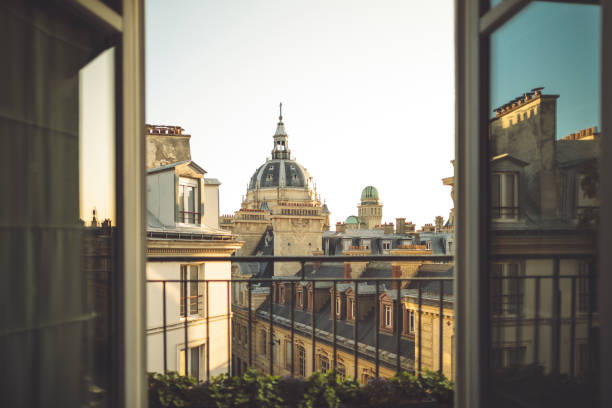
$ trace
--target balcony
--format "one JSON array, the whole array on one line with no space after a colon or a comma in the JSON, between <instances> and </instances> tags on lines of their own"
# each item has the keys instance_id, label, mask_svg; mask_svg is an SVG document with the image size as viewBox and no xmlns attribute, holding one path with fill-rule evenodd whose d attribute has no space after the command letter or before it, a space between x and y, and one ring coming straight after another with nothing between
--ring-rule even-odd
<instances>
[{"instance_id":1,"label":"balcony","mask_svg":"<svg viewBox=\"0 0 612 408\"><path fill-rule=\"evenodd\" d=\"M230 377L267 374L308 382L306 378L333 370L340 378L352 378L363 387L375 380L411 374L419 377L434 371L454 380L454 300L451 276L426 271L452 268L452 256L363 256L359 260L378 266L363 270L360 277L345 276L342 263L354 261L351 256L315 257L229 257L171 258L177 262L231 262L235 265L272 264L282 262L299 263L300 269L294 276L240 276L235 267L231 279L148 280L147 284L158 287L165 305L170 286L181 287L180 305L162 309L162 349L148 350L163 356L163 373L175 371L196 377L206 388L221 372ZM491 371L501 388L510 377L507 370L531 370L538 366L543 377L563 375L571 379L585 378L596 370L593 352L598 321L593 294L595 284L588 257L575 255L542 257L543 256L506 256L492 265L489 278L492 348ZM187 291L188 283L204 285L205 313L198 320L181 319L181 344L193 343L193 323L205 326L205 353L198 364L182 359L178 368L174 359L169 363L169 350L176 350L176 345L169 342L169 316L177 307L184 312L194 303ZM409 277L392 275L391 263L401 263L420 263L424 273ZM219 295L227 313L213 316L209 311L212 303L219 301ZM524 265L521 270L508 265L520 261ZM149 258L149 262L168 261L168 258ZM210 330L214 319L218 329ZM208 288L216 284L214 293ZM211 348L216 355L211 359Z\"/></svg>"}]
</instances>

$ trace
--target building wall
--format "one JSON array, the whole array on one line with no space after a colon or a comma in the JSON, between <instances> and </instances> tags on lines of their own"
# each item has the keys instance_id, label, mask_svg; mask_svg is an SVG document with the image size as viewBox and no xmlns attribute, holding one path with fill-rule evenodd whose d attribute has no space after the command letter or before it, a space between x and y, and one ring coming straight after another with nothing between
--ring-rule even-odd
<instances>
[{"instance_id":1,"label":"building wall","mask_svg":"<svg viewBox=\"0 0 612 408\"><path fill-rule=\"evenodd\" d=\"M307 256L312 255L313 251L322 249L322 235L324 218L320 216L316 217L310 217L272 216L272 225L274 233L274 256ZM300 268L300 263L275 263L274 268L274 272L275 276L289 276L295 274Z\"/></svg>"},{"instance_id":2,"label":"building wall","mask_svg":"<svg viewBox=\"0 0 612 408\"><path fill-rule=\"evenodd\" d=\"M440 314L439 307L428 305L422 305L421 316L419 319L418 304L412 298L408 301L403 301L408 312L413 312L415 316L415 330L414 335L415 349L415 368L421 360L421 368L431 370L439 370L440 366L439 362L440 350L439 352L440 340ZM442 333L443 359L442 372L448 378L454 380L453 350L454 332L454 310L445 306L443 309L443 328ZM418 334L419 326L419 320L421 324L421 355L419 355L419 338Z\"/></svg>"},{"instance_id":3,"label":"building wall","mask_svg":"<svg viewBox=\"0 0 612 408\"><path fill-rule=\"evenodd\" d=\"M204 195L203 199L204 203L204 211L203 224L207 226L215 228L219 228L219 184L210 184L204 183Z\"/></svg>"},{"instance_id":4,"label":"building wall","mask_svg":"<svg viewBox=\"0 0 612 408\"><path fill-rule=\"evenodd\" d=\"M317 340L315 347L316 365L314 371L312 364L312 340L310 336L296 331L294 335L294 354L295 358L294 375L298 376L298 346L304 347L305 355L305 374L307 378L315 371L321 371L319 356L323 355L328 358L330 369L333 368L333 347ZM264 373L269 373L270 367L269 323L254 318L252 325L252 336L253 346L252 350L253 368ZM290 358L286 354L285 343L291 341L291 331L276 324L273 328L273 337L281 343L274 349L280 351L274 358L274 375L291 376ZM344 365L347 377L354 377L354 353L337 348L337 363ZM361 382L365 373L371 378L375 376L375 362L361 357L358 360L358 380ZM235 363L237 357L248 364L248 344L240 341L234 336L232 351ZM395 376L395 357L387 359L392 367L382 364L386 353L381 349L380 354L379 376L387 378ZM235 322L244 328L248 328L248 312L244 310L234 312ZM265 356L260 350L260 334L262 330L266 332L267 346ZM413 365L411 361L404 360L403 368L412 369ZM386 335L381 332L381 336Z\"/></svg>"},{"instance_id":5,"label":"building wall","mask_svg":"<svg viewBox=\"0 0 612 408\"><path fill-rule=\"evenodd\" d=\"M189 348L201 345L209 346L210 368L211 376L227 372L229 363L228 356L228 339L230 335L230 323L228 291L228 284L224 282L209 282L208 299L204 296L204 310L196 318L189 316L188 331ZM147 371L152 372L163 372L163 302L162 283L147 283ZM180 283L167 282L166 287L166 323L167 329L166 338L167 368L171 371L179 371L179 352L184 346L184 321L180 316ZM181 263L173 262L163 263L147 263L146 273L149 280L160 279L180 279L180 271ZM203 279L231 279L231 264L227 262L210 262L203 265ZM202 356L203 365L201 373L201 379L205 379L206 371L206 355ZM210 340L206 336L206 309L208 308ZM206 284L202 282L201 287L204 294Z\"/></svg>"},{"instance_id":6,"label":"building wall","mask_svg":"<svg viewBox=\"0 0 612 408\"><path fill-rule=\"evenodd\" d=\"M147 168L159 167L168 164L191 159L190 150L190 135L183 134L181 135L168 135L146 134L146 164Z\"/></svg>"}]
</instances>

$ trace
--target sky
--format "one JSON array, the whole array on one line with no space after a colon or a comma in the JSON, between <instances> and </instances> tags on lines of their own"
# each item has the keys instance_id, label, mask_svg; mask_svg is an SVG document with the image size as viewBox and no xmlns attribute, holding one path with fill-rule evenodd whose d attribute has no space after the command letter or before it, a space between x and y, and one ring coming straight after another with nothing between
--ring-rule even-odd
<instances>
[{"instance_id":1,"label":"sky","mask_svg":"<svg viewBox=\"0 0 612 408\"><path fill-rule=\"evenodd\" d=\"M263 0L227 1L186 0L176 2L149 0L146 5L146 123L182 126L191 137L192 159L208 172L207 176L221 180L220 206L222 214L238 210L251 175L270 155L278 114L278 103L283 102L283 116L293 157L309 171L320 195L330 208L332 225L355 213L362 189L369 184L378 188L383 206L383 221L394 221L398 216L420 225L433 222L435 216L441 215L446 219L452 206L449 187L443 185L441 179L453 175L454 139L454 87L453 0L389 0L378 2L356 0L294 1Z\"/></svg>"},{"instance_id":2,"label":"sky","mask_svg":"<svg viewBox=\"0 0 612 408\"><path fill-rule=\"evenodd\" d=\"M536 87L544 87L543 93L560 95L557 101L557 138L562 137L579 130L594 126L600 127L600 46L600 6L545 3L539 2L529 6L492 35L491 42L491 101L493 109Z\"/></svg>"}]
</instances>

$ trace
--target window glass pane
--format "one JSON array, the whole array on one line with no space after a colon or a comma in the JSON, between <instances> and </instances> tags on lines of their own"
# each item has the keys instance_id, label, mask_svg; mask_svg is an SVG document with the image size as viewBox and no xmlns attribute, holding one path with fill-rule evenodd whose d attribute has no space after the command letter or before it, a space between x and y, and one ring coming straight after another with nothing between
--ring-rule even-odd
<instances>
[{"instance_id":1,"label":"window glass pane","mask_svg":"<svg viewBox=\"0 0 612 408\"><path fill-rule=\"evenodd\" d=\"M0 178L2 197L0 207L0 276L0 308L2 319L0 360L4 371L4 387L0 387L1 405L15 407L46 406L109 406L115 400L110 375L116 362L111 351L111 335L116 327L113 296L115 279L121 280L113 258L117 242L115 189L116 185L115 112L115 55L107 34L61 3L27 1L2 1L0 16L0 48L3 54L0 69L0 160L3 166Z\"/></svg>"},{"instance_id":2,"label":"window glass pane","mask_svg":"<svg viewBox=\"0 0 612 408\"><path fill-rule=\"evenodd\" d=\"M190 349L189 348L190 356L190 375L197 380L201 379L200 378L199 370L200 368L200 349L199 347L195 347Z\"/></svg>"},{"instance_id":3,"label":"window glass pane","mask_svg":"<svg viewBox=\"0 0 612 408\"><path fill-rule=\"evenodd\" d=\"M512 395L512 404L528 406L561 406L570 387L582 406L595 406L596 393L597 349L599 330L595 305L588 300L596 281L595 259L600 176L597 171L600 139L600 6L545 2L534 2L491 35L489 144L490 160L491 221L490 264L488 275L490 338L489 368L492 381L490 406L505 406L509 404L508 395ZM560 376L567 378L571 387L559 380ZM543 403L541 395L555 396ZM588 354L594 358L584 360L580 353Z\"/></svg>"}]
</instances>

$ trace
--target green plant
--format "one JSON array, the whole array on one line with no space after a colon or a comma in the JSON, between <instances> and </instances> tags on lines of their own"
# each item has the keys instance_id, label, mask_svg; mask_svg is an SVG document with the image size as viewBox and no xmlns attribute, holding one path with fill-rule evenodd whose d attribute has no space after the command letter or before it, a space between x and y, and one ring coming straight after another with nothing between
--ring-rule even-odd
<instances>
[{"instance_id":1,"label":"green plant","mask_svg":"<svg viewBox=\"0 0 612 408\"><path fill-rule=\"evenodd\" d=\"M186 406L186 392L197 383L194 378L190 376L181 376L175 372L168 372L167 374L149 373L148 377L149 387L149 406L152 408L177 408Z\"/></svg>"},{"instance_id":2,"label":"green plant","mask_svg":"<svg viewBox=\"0 0 612 408\"><path fill-rule=\"evenodd\" d=\"M380 378L370 380L366 385L360 385L353 378L342 379L336 372L316 373L306 379L265 375L253 370L248 370L242 377L230 377L225 374L213 378L208 384L197 384L192 377L182 377L175 373L149 375L150 408L173 408L177 407L194 408L214 407L223 408L235 407L240 408L292 408L397 407L450 407L452 403L453 384L442 375L434 372L424 372L420 377L404 372L390 379Z\"/></svg>"}]
</instances>

